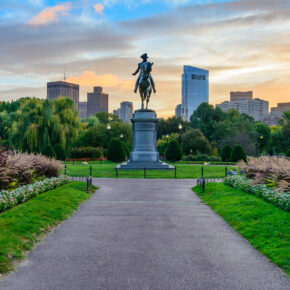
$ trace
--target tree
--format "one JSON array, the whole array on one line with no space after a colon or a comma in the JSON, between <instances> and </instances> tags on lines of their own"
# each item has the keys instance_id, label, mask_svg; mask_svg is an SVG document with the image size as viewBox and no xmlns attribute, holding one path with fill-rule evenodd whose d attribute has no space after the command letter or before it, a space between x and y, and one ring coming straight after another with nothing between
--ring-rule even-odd
<instances>
[{"instance_id":1,"label":"tree","mask_svg":"<svg viewBox=\"0 0 290 290\"><path fill-rule=\"evenodd\" d=\"M56 155L57 160L65 161L64 160L66 159L67 155L65 150L61 144L57 144L54 146L54 150Z\"/></svg>"},{"instance_id":2,"label":"tree","mask_svg":"<svg viewBox=\"0 0 290 290\"><path fill-rule=\"evenodd\" d=\"M167 160L175 162L176 161L181 160L182 156L182 152L181 148L179 144L176 140L172 140L168 145L168 147L166 151L166 158Z\"/></svg>"},{"instance_id":3,"label":"tree","mask_svg":"<svg viewBox=\"0 0 290 290\"><path fill-rule=\"evenodd\" d=\"M258 122L255 126L257 133L257 142L258 150L261 154L262 151L268 151L271 137L271 133L270 129L268 125L264 123Z\"/></svg>"},{"instance_id":4,"label":"tree","mask_svg":"<svg viewBox=\"0 0 290 290\"><path fill-rule=\"evenodd\" d=\"M110 122L123 122L117 115L110 113L104 112L100 112L95 115L99 121L100 123L105 124L109 123Z\"/></svg>"},{"instance_id":5,"label":"tree","mask_svg":"<svg viewBox=\"0 0 290 290\"><path fill-rule=\"evenodd\" d=\"M256 146L255 141L251 138L249 134L245 132L238 132L234 135L229 136L218 142L218 147L220 151L222 149L224 145L228 145L227 144L231 146L240 145L242 146L247 154L248 155L255 155L256 153Z\"/></svg>"},{"instance_id":6,"label":"tree","mask_svg":"<svg viewBox=\"0 0 290 290\"><path fill-rule=\"evenodd\" d=\"M56 154L52 146L51 145L47 145L44 149L43 154L44 155L51 158L56 158Z\"/></svg>"},{"instance_id":7,"label":"tree","mask_svg":"<svg viewBox=\"0 0 290 290\"><path fill-rule=\"evenodd\" d=\"M188 122L181 119L182 118L171 117L167 119L160 119L157 126L157 138L160 139L161 139L163 135L167 135L167 134L171 135L173 133L180 133L179 124L183 125L182 126L182 133L184 133L189 126L189 124Z\"/></svg>"},{"instance_id":8,"label":"tree","mask_svg":"<svg viewBox=\"0 0 290 290\"><path fill-rule=\"evenodd\" d=\"M231 152L230 159L231 162L236 162L242 160L247 161L247 158L244 150L242 146L238 145L234 146Z\"/></svg>"},{"instance_id":9,"label":"tree","mask_svg":"<svg viewBox=\"0 0 290 290\"><path fill-rule=\"evenodd\" d=\"M199 129L192 129L192 128L188 130L182 135L182 148L184 153L188 155L192 149L192 153L195 154L198 152L206 154L210 154L212 150L211 146L209 142Z\"/></svg>"},{"instance_id":10,"label":"tree","mask_svg":"<svg viewBox=\"0 0 290 290\"><path fill-rule=\"evenodd\" d=\"M226 144L226 145L223 146L221 151L221 155L222 161L230 161L231 151L232 153L232 148L231 146Z\"/></svg>"},{"instance_id":11,"label":"tree","mask_svg":"<svg viewBox=\"0 0 290 290\"><path fill-rule=\"evenodd\" d=\"M107 155L108 160L110 160L116 162L120 162L125 160L126 158L126 153L123 145L121 141L117 139L112 139L109 145Z\"/></svg>"}]
</instances>

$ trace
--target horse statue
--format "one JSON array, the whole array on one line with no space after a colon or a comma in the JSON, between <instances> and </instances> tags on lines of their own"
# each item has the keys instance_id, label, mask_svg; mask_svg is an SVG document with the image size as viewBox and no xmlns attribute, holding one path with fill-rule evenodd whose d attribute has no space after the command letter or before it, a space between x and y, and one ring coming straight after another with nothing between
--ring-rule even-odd
<instances>
[{"instance_id":1,"label":"horse statue","mask_svg":"<svg viewBox=\"0 0 290 290\"><path fill-rule=\"evenodd\" d=\"M145 62L142 67L141 70L140 78L139 83L139 91L142 103L141 108L142 109L144 109L144 102L146 102L146 109L148 109L148 105L152 91L152 78L150 74L152 70L152 67L153 63L149 62Z\"/></svg>"}]
</instances>

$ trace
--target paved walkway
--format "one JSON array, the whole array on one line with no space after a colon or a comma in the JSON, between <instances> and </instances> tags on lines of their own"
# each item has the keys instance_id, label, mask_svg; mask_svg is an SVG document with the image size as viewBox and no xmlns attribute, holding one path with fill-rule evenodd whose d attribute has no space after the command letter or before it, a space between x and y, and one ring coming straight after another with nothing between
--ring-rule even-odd
<instances>
[{"instance_id":1,"label":"paved walkway","mask_svg":"<svg viewBox=\"0 0 290 290\"><path fill-rule=\"evenodd\" d=\"M71 218L62 224L30 253L27 260L20 265L17 270L0 282L0 289L15 290L67 290L120 289L129 290L162 289L166 290L199 289L212 289L231 290L240 289L263 290L272 289L279 290L290 289L289 279L281 270L256 251L242 238L229 227L226 223L195 196L189 188L194 185L192 180L120 179L95 179L94 183L101 187Z\"/></svg>"}]
</instances>

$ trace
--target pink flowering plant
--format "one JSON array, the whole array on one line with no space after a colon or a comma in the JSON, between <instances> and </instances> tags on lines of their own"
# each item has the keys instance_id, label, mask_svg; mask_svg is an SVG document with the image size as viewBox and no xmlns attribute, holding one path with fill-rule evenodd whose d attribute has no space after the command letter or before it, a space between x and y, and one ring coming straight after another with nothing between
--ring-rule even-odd
<instances>
[{"instance_id":1,"label":"pink flowering plant","mask_svg":"<svg viewBox=\"0 0 290 290\"><path fill-rule=\"evenodd\" d=\"M69 176L62 175L58 177L47 178L41 181L36 182L32 184L25 185L16 189L12 191L4 190L0 191L0 212L2 212L24 202L40 194L53 189L59 186L66 184L70 181Z\"/></svg>"},{"instance_id":2,"label":"pink flowering plant","mask_svg":"<svg viewBox=\"0 0 290 290\"><path fill-rule=\"evenodd\" d=\"M0 189L13 189L27 184L31 184L44 178L49 178L58 176L63 167L62 163L52 158L49 158L40 154L26 153L21 153L17 151L8 151L0 147Z\"/></svg>"},{"instance_id":3,"label":"pink flowering plant","mask_svg":"<svg viewBox=\"0 0 290 290\"><path fill-rule=\"evenodd\" d=\"M290 211L290 191L284 191L270 187L264 184L253 184L252 180L240 175L233 176L229 176L225 178L224 183L234 188L239 189L247 193L253 194L269 202L286 211Z\"/></svg>"}]
</instances>

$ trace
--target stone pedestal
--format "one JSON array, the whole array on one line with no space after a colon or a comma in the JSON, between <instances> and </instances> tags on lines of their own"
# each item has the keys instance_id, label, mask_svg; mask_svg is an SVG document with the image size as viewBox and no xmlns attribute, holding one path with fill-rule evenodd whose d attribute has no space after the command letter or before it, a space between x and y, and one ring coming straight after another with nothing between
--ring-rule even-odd
<instances>
[{"instance_id":1,"label":"stone pedestal","mask_svg":"<svg viewBox=\"0 0 290 290\"><path fill-rule=\"evenodd\" d=\"M133 149L130 155L130 160L117 166L118 169L144 169L142 168L151 169L174 169L174 167L166 163L161 162L159 159L159 153L157 150L156 141L157 143L157 124L158 120L156 116L155 111L146 109L136 110L132 118L133 142Z\"/></svg>"}]
</instances>

